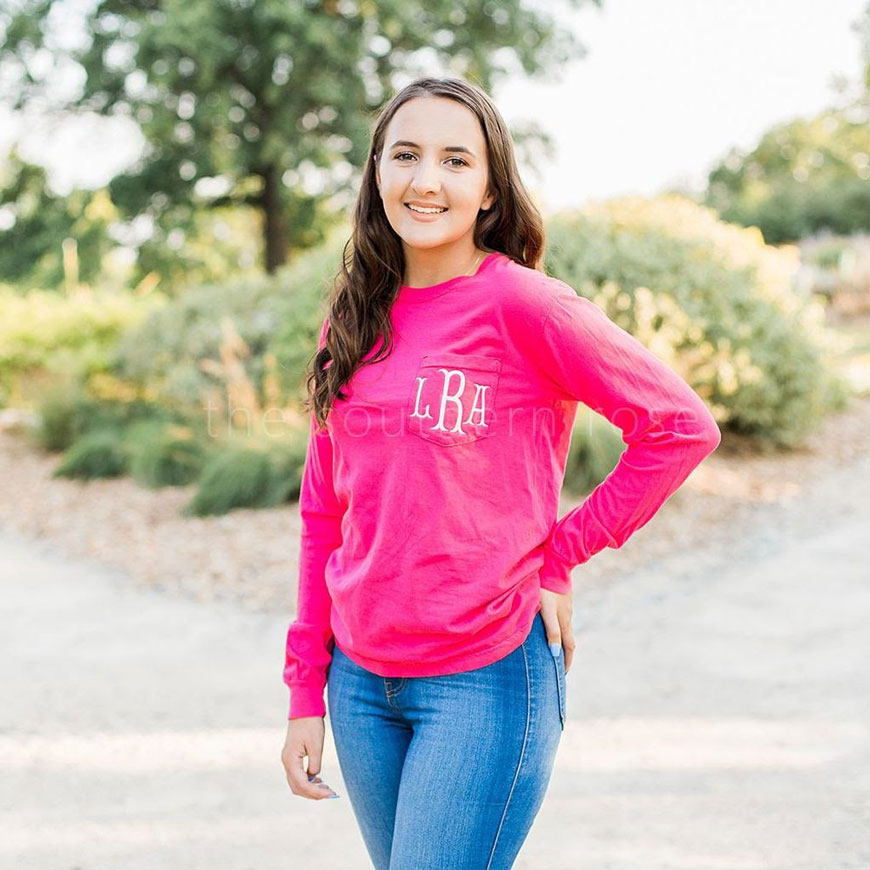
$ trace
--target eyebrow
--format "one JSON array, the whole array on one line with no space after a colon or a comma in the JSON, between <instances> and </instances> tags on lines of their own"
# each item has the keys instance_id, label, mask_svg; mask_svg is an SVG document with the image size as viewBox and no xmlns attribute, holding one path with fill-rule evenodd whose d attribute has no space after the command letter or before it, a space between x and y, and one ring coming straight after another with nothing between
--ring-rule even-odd
<instances>
[{"instance_id":1,"label":"eyebrow","mask_svg":"<svg viewBox=\"0 0 870 870\"><path fill-rule=\"evenodd\" d=\"M441 150L449 152L457 152L469 154L470 156L475 157L474 153L469 149L463 146L444 146ZM389 151L397 147L411 147L419 149L422 146L407 140L398 140L391 145Z\"/></svg>"}]
</instances>

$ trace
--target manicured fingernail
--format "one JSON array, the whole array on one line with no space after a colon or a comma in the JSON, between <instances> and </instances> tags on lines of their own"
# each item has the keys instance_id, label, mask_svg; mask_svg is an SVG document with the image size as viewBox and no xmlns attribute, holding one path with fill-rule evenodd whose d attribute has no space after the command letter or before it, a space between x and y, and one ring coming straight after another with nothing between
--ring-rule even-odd
<instances>
[{"instance_id":1,"label":"manicured fingernail","mask_svg":"<svg viewBox=\"0 0 870 870\"><path fill-rule=\"evenodd\" d=\"M549 644L550 650L554 658L558 658L561 653L562 649L561 643L554 642Z\"/></svg>"},{"instance_id":2,"label":"manicured fingernail","mask_svg":"<svg viewBox=\"0 0 870 870\"><path fill-rule=\"evenodd\" d=\"M332 794L326 799L331 799L338 798L341 796L337 794Z\"/></svg>"},{"instance_id":3,"label":"manicured fingernail","mask_svg":"<svg viewBox=\"0 0 870 870\"><path fill-rule=\"evenodd\" d=\"M314 781L316 777L314 776L309 776L308 779L309 783L310 782Z\"/></svg>"}]
</instances>

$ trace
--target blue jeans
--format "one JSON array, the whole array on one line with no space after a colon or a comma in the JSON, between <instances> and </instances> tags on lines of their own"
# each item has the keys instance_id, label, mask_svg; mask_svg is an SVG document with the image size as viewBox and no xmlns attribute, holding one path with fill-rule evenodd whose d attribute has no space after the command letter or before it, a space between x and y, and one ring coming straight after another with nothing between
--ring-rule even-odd
<instances>
[{"instance_id":1,"label":"blue jeans","mask_svg":"<svg viewBox=\"0 0 870 870\"><path fill-rule=\"evenodd\" d=\"M510 870L543 801L566 718L564 652L554 659L548 647L542 616L537 612L526 640L511 653L488 666L445 676L384 678L360 667L335 645L328 673L327 706L342 777L366 847L377 870Z\"/></svg>"}]
</instances>

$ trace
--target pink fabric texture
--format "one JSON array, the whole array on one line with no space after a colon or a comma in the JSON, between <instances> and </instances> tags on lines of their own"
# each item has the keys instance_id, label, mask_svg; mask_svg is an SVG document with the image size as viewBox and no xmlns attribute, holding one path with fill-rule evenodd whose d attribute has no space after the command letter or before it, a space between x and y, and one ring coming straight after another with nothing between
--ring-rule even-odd
<instances>
[{"instance_id":1,"label":"pink fabric texture","mask_svg":"<svg viewBox=\"0 0 870 870\"><path fill-rule=\"evenodd\" d=\"M302 523L296 616L287 633L284 681L290 691L290 718L325 715L324 691L334 643L360 666L384 677L444 675L486 666L509 654L526 639L540 605L540 588L564 594L572 588L572 570L606 547L618 548L651 517L720 442L720 432L708 408L686 382L593 303L562 282L494 252L485 257L477 273L423 288L402 286L391 311L393 350L385 360L359 368L330 412L325 429L311 428L299 502ZM620 428L626 447L614 468L577 508L558 518L560 492L577 409L581 402ZM327 325L324 320L318 347L324 345Z\"/></svg>"}]
</instances>

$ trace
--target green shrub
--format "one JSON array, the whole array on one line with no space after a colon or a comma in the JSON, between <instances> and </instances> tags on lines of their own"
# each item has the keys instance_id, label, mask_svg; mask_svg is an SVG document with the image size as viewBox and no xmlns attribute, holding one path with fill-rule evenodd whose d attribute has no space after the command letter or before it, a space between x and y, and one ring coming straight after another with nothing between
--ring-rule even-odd
<instances>
[{"instance_id":1,"label":"green shrub","mask_svg":"<svg viewBox=\"0 0 870 870\"><path fill-rule=\"evenodd\" d=\"M273 505L297 500L299 496L307 446L307 432L297 434L270 446L269 451L272 467L273 492L271 497Z\"/></svg>"},{"instance_id":2,"label":"green shrub","mask_svg":"<svg viewBox=\"0 0 870 870\"><path fill-rule=\"evenodd\" d=\"M220 449L215 449L200 475L198 490L185 510L188 515L222 514L239 507L249 508L272 507L298 498L305 458L307 433L299 432L275 442L266 442L254 440L230 442Z\"/></svg>"},{"instance_id":3,"label":"green shrub","mask_svg":"<svg viewBox=\"0 0 870 870\"><path fill-rule=\"evenodd\" d=\"M91 377L110 370L113 364L114 349L122 333L140 321L151 309L161 304L162 298L156 295L145 297L101 291L80 292L71 295L35 290L21 296L4 286L0 290L0 406L29 407L34 384L51 383L52 378L73 376L85 382Z\"/></svg>"},{"instance_id":4,"label":"green shrub","mask_svg":"<svg viewBox=\"0 0 870 870\"><path fill-rule=\"evenodd\" d=\"M78 390L54 389L44 394L37 407L38 422L33 434L33 439L42 449L52 452L62 452L71 446L74 441L86 431L89 415L94 403Z\"/></svg>"},{"instance_id":5,"label":"green shrub","mask_svg":"<svg viewBox=\"0 0 870 870\"><path fill-rule=\"evenodd\" d=\"M765 245L758 230L723 224L713 212L677 195L651 200L629 197L594 204L582 212L559 215L550 222L547 270L601 306L612 320L628 331L685 379L706 402L722 428L753 435L760 441L776 446L794 446L831 410L841 408L847 395L845 383L823 362L833 340L824 327L824 309L818 300L805 298L793 289L793 278L800 262L797 248L778 249Z\"/></svg>"},{"instance_id":6,"label":"green shrub","mask_svg":"<svg viewBox=\"0 0 870 870\"><path fill-rule=\"evenodd\" d=\"M150 421L161 423L179 421L179 414L151 400L114 401L90 397L80 385L69 387L56 387L44 392L37 405L39 421L34 434L35 441L42 448L53 452L66 450L77 439L87 433L108 430L119 432L139 421Z\"/></svg>"},{"instance_id":7,"label":"green shrub","mask_svg":"<svg viewBox=\"0 0 870 870\"><path fill-rule=\"evenodd\" d=\"M192 427L150 420L132 424L125 432L125 444L130 460L130 471L133 478L139 483L150 488L188 485L198 478L203 468L207 452Z\"/></svg>"},{"instance_id":8,"label":"green shrub","mask_svg":"<svg viewBox=\"0 0 870 870\"><path fill-rule=\"evenodd\" d=\"M93 409L89 429L113 428L123 430L139 422L158 422L169 423L180 419L176 412L155 401L138 398L128 401L118 401L99 399L93 401Z\"/></svg>"},{"instance_id":9,"label":"green shrub","mask_svg":"<svg viewBox=\"0 0 870 870\"><path fill-rule=\"evenodd\" d=\"M119 432L114 430L103 430L86 434L74 442L65 453L60 463L53 473L53 477L61 477L86 479L119 477L127 472L127 458Z\"/></svg>"},{"instance_id":10,"label":"green shrub","mask_svg":"<svg viewBox=\"0 0 870 870\"><path fill-rule=\"evenodd\" d=\"M226 381L221 351L227 328L234 330L247 348L238 352L247 378L253 383L263 404L267 399L264 384L270 354L275 356L280 397L296 400L303 396L305 362L314 351L323 315L323 302L330 278L340 260L342 238L336 234L328 246L302 254L298 259L270 276L233 279L225 283L192 287L121 338L116 353L117 374L132 384L150 389L160 399L187 407L203 408L206 398L217 391L222 396Z\"/></svg>"},{"instance_id":11,"label":"green shrub","mask_svg":"<svg viewBox=\"0 0 870 870\"><path fill-rule=\"evenodd\" d=\"M262 450L251 448L230 448L214 456L206 465L200 477L199 487L192 500L185 509L185 514L199 516L223 514L235 508L251 508L271 506L273 502L272 466L268 454Z\"/></svg>"},{"instance_id":12,"label":"green shrub","mask_svg":"<svg viewBox=\"0 0 870 870\"><path fill-rule=\"evenodd\" d=\"M588 493L604 480L613 469L626 448L620 429L612 424L601 415L581 405L578 410L567 461L564 483L564 490L576 496Z\"/></svg>"},{"instance_id":13,"label":"green shrub","mask_svg":"<svg viewBox=\"0 0 870 870\"><path fill-rule=\"evenodd\" d=\"M281 306L275 329L269 340L268 350L277 360L283 393L295 399L301 398L305 393L304 373L307 362L316 350L320 329L325 313L325 302L334 278L339 273L343 247L350 230L339 228L327 245L309 253L295 264L277 275L281 288Z\"/></svg>"}]
</instances>

